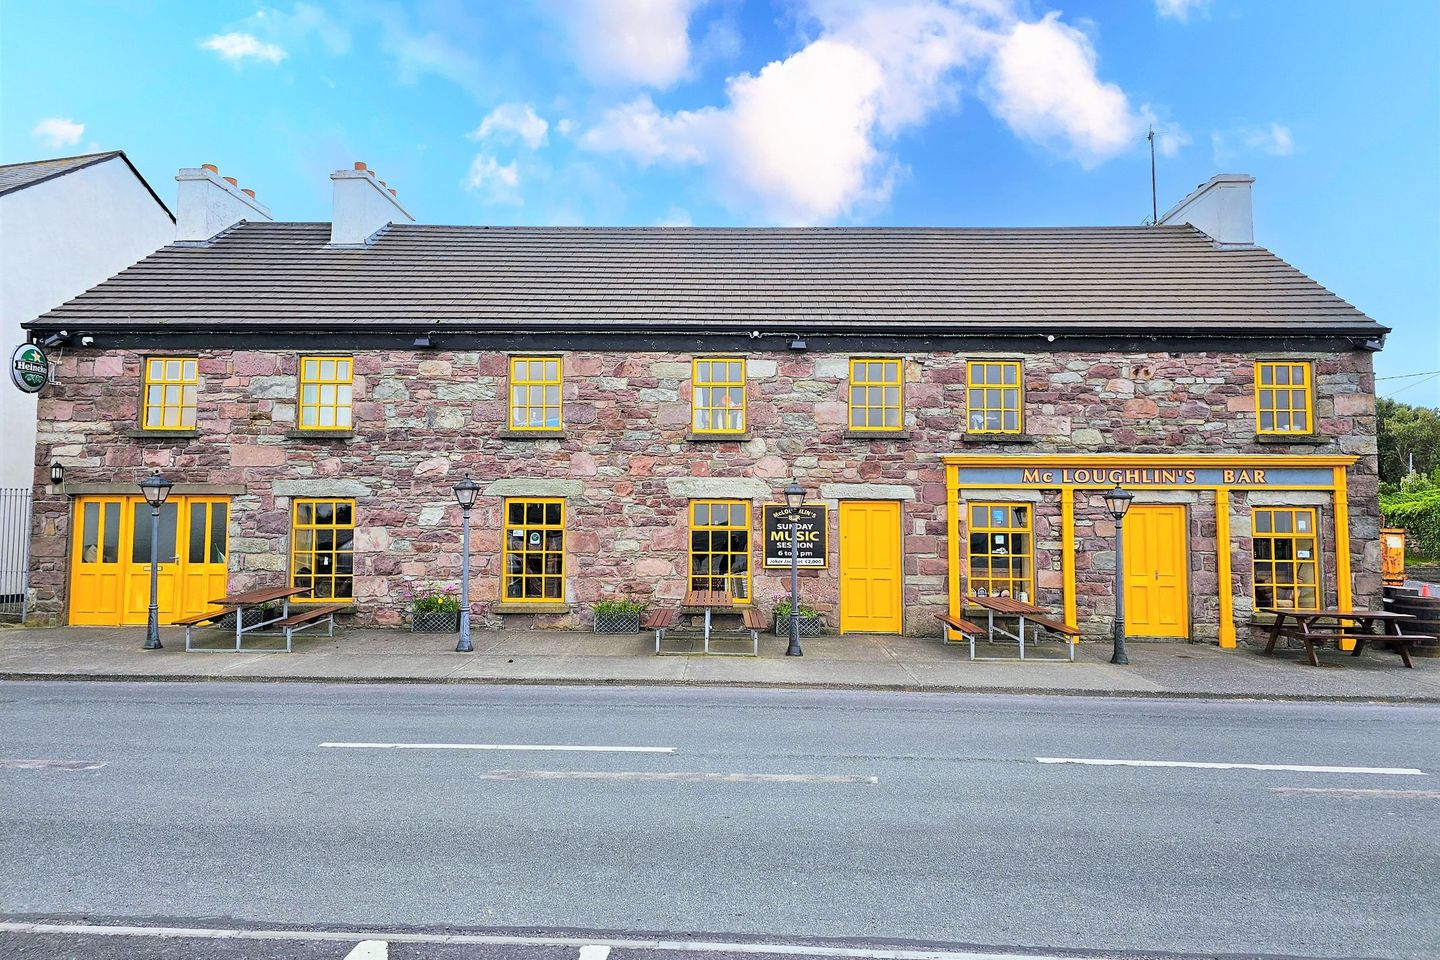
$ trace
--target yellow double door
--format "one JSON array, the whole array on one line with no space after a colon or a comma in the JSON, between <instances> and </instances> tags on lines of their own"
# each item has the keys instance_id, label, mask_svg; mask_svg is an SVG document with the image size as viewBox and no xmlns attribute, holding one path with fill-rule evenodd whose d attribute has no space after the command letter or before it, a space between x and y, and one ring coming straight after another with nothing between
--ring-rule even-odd
<instances>
[{"instance_id":1,"label":"yellow double door","mask_svg":"<svg viewBox=\"0 0 1440 960\"><path fill-rule=\"evenodd\" d=\"M1124 581L1127 635L1138 637L1189 638L1190 618L1188 588L1188 544L1186 508L1180 504L1133 505L1124 518Z\"/></svg>"},{"instance_id":2,"label":"yellow double door","mask_svg":"<svg viewBox=\"0 0 1440 960\"><path fill-rule=\"evenodd\" d=\"M70 623L74 625L139 625L147 622L150 590L152 510L142 497L115 496L77 498L72 525L70 592ZM158 542L157 599L162 624L210 609L209 601L224 595L227 587L229 500L222 497L171 497L160 509Z\"/></svg>"}]
</instances>

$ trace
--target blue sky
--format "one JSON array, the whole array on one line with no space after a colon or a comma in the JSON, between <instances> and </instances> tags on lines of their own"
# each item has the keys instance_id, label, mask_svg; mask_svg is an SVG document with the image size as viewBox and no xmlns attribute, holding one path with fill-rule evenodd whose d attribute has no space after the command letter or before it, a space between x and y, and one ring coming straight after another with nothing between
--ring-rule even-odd
<instances>
[{"instance_id":1,"label":"blue sky","mask_svg":"<svg viewBox=\"0 0 1440 960\"><path fill-rule=\"evenodd\" d=\"M1146 128L1158 131L1160 212L1216 171L1255 174L1256 239L1395 331L1377 364L1381 377L1440 370L1440 3L1400 0L1375 5L1309 0L1117 0L1049 4L1035 0L584 0L298 3L12 2L0 11L0 163L121 147L168 201L176 168L210 162L254 189L279 220L328 220L329 172L365 160L423 223L1014 225L1137 224L1151 214ZM1440 377L1380 381L1380 394L1440 406Z\"/></svg>"}]
</instances>

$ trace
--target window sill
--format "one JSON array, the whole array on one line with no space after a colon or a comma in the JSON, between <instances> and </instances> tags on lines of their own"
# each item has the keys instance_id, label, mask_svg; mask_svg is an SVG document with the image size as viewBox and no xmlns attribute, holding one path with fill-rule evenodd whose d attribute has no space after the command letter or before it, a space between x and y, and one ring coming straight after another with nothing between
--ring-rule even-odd
<instances>
[{"instance_id":1,"label":"window sill","mask_svg":"<svg viewBox=\"0 0 1440 960\"><path fill-rule=\"evenodd\" d=\"M847 439L864 440L887 439L909 439L910 431L906 429L894 430L856 430L847 428L842 435Z\"/></svg>"},{"instance_id":2,"label":"window sill","mask_svg":"<svg viewBox=\"0 0 1440 960\"><path fill-rule=\"evenodd\" d=\"M299 440L346 440L354 437L354 430L336 430L316 429L312 430L290 429L285 434L286 439Z\"/></svg>"},{"instance_id":3,"label":"window sill","mask_svg":"<svg viewBox=\"0 0 1440 960\"><path fill-rule=\"evenodd\" d=\"M490 612L501 614L564 614L570 612L571 606L567 603L514 603L501 602L493 604L489 607Z\"/></svg>"},{"instance_id":4,"label":"window sill","mask_svg":"<svg viewBox=\"0 0 1440 960\"><path fill-rule=\"evenodd\" d=\"M567 436L567 432L564 428L556 430L523 430L503 429L496 434L500 439L509 440L539 440L563 438Z\"/></svg>"},{"instance_id":5,"label":"window sill","mask_svg":"<svg viewBox=\"0 0 1440 960\"><path fill-rule=\"evenodd\" d=\"M1255 443L1287 445L1293 444L1310 445L1323 445L1330 442L1330 438L1312 433L1295 434L1255 434Z\"/></svg>"},{"instance_id":6,"label":"window sill","mask_svg":"<svg viewBox=\"0 0 1440 960\"><path fill-rule=\"evenodd\" d=\"M1023 433L1008 433L967 431L962 436L963 441L967 443L998 443L1021 444L1032 444L1038 442L1036 437Z\"/></svg>"},{"instance_id":7,"label":"window sill","mask_svg":"<svg viewBox=\"0 0 1440 960\"><path fill-rule=\"evenodd\" d=\"M752 439L752 434L749 430L742 432L697 432L691 431L686 434L685 439L690 442L746 442Z\"/></svg>"},{"instance_id":8,"label":"window sill","mask_svg":"<svg viewBox=\"0 0 1440 960\"><path fill-rule=\"evenodd\" d=\"M155 429L147 430L139 428L132 428L124 431L123 435L130 438L139 439L185 439L198 437L200 433L198 429Z\"/></svg>"}]
</instances>

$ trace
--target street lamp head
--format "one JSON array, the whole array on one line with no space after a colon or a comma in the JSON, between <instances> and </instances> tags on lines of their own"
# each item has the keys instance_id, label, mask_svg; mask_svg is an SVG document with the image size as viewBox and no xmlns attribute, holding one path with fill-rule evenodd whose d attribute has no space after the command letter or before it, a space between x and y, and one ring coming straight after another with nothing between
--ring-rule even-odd
<instances>
[{"instance_id":1,"label":"street lamp head","mask_svg":"<svg viewBox=\"0 0 1440 960\"><path fill-rule=\"evenodd\" d=\"M1122 488L1117 484L1114 489L1104 496L1105 503L1113 518L1118 521L1124 518L1133 499L1133 495Z\"/></svg>"},{"instance_id":2,"label":"street lamp head","mask_svg":"<svg viewBox=\"0 0 1440 960\"><path fill-rule=\"evenodd\" d=\"M796 480L792 479L783 492L787 505L793 509L798 508L804 503L805 491Z\"/></svg>"},{"instance_id":3,"label":"street lamp head","mask_svg":"<svg viewBox=\"0 0 1440 960\"><path fill-rule=\"evenodd\" d=\"M143 480L139 485L141 491L149 505L153 508L157 508L165 502L172 487L172 483L160 476L158 472Z\"/></svg>"},{"instance_id":4,"label":"street lamp head","mask_svg":"<svg viewBox=\"0 0 1440 960\"><path fill-rule=\"evenodd\" d=\"M454 485L453 492L460 507L465 511L472 509L478 498L480 486L467 475L464 479Z\"/></svg>"}]
</instances>

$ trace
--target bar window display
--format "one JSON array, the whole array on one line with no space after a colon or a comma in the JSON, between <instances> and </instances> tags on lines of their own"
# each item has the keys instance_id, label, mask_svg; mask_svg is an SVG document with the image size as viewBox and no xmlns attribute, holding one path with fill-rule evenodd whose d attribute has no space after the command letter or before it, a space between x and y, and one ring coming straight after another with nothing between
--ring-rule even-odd
<instances>
[{"instance_id":1,"label":"bar window display","mask_svg":"<svg viewBox=\"0 0 1440 960\"><path fill-rule=\"evenodd\" d=\"M744 501L694 501L691 505L691 554L690 591L720 591L728 593L736 603L750 603L750 504Z\"/></svg>"},{"instance_id":2,"label":"bar window display","mask_svg":"<svg viewBox=\"0 0 1440 960\"><path fill-rule=\"evenodd\" d=\"M1032 509L1030 504L974 503L969 506L969 593L982 597L1007 597L1029 604L1033 595L1033 560Z\"/></svg>"},{"instance_id":3,"label":"bar window display","mask_svg":"<svg viewBox=\"0 0 1440 960\"><path fill-rule=\"evenodd\" d=\"M293 502L291 541L291 587L308 589L310 594L294 598L292 602L320 601L353 597L354 558L354 504L353 500L297 499Z\"/></svg>"},{"instance_id":4,"label":"bar window display","mask_svg":"<svg viewBox=\"0 0 1440 960\"><path fill-rule=\"evenodd\" d=\"M1319 610L1319 562L1316 532L1316 510L1309 508L1256 508L1253 512L1253 529L1252 534L1255 608Z\"/></svg>"},{"instance_id":5,"label":"bar window display","mask_svg":"<svg viewBox=\"0 0 1440 960\"><path fill-rule=\"evenodd\" d=\"M505 504L504 555L504 601L509 602L564 603L564 501L560 499L508 499Z\"/></svg>"}]
</instances>

